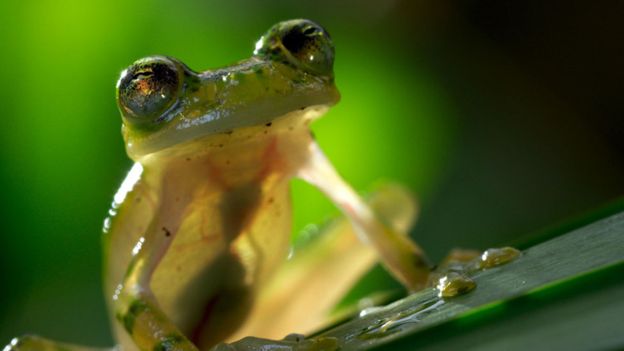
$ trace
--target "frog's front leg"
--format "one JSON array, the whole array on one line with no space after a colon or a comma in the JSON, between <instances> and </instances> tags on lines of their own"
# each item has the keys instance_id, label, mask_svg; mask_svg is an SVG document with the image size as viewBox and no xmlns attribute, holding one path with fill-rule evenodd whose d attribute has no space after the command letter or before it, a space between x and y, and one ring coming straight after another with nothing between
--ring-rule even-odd
<instances>
[{"instance_id":1,"label":"frog's front leg","mask_svg":"<svg viewBox=\"0 0 624 351\"><path fill-rule=\"evenodd\" d=\"M339 207L351 221L361 240L371 245L377 252L384 266L405 286L412 291L419 290L426 285L430 271L430 267L422 250L403 233L399 233L381 221L379 217L338 174L317 144L312 140L308 149L309 154L306 163L299 169L298 176L317 187Z\"/></svg>"},{"instance_id":2,"label":"frog's front leg","mask_svg":"<svg viewBox=\"0 0 624 351\"><path fill-rule=\"evenodd\" d=\"M23 337L14 338L10 343L10 344L4 347L3 351L111 351L114 349L96 348L86 347L53 341L32 335L21 336Z\"/></svg>"},{"instance_id":3,"label":"frog's front leg","mask_svg":"<svg viewBox=\"0 0 624 351\"><path fill-rule=\"evenodd\" d=\"M115 306L117 320L133 340L139 350L164 350L197 351L197 347L181 332L161 309L150 287L150 283L154 272L169 248L177 232L186 206L180 205L189 202L182 193L178 197L178 205L172 206L174 202L163 199L163 204L158 210L147 230L145 236L139 239L133 250L133 256L123 281L113 299Z\"/></svg>"}]
</instances>

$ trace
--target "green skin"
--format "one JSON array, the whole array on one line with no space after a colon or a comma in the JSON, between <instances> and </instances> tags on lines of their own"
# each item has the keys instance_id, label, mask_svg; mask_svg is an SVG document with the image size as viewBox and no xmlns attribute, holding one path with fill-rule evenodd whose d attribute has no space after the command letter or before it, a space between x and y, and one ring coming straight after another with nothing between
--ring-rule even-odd
<instances>
[{"instance_id":1,"label":"green skin","mask_svg":"<svg viewBox=\"0 0 624 351\"><path fill-rule=\"evenodd\" d=\"M367 204L342 180L316 144L307 125L340 100L333 76L333 44L325 29L308 20L292 20L275 24L258 42L252 58L221 69L196 73L175 59L159 56L140 59L122 73L117 88L117 99L123 119L122 131L129 156L136 162L116 195L104 227L105 291L118 346L125 350L168 350L249 349L272 346L303 350L336 348L335 339L289 337L276 341L291 331L306 332L318 327L325 318L314 313L325 313L377 258L409 290L418 290L426 284L430 271L421 250L404 235L415 215L415 204L402 188L389 185ZM295 176L303 179L322 190L345 214L316 245L288 263L291 212L288 183ZM31 337L15 339L7 350L80 350L85 349ZM301 308L308 308L310 324L292 324L301 314ZM247 335L260 336L226 344ZM368 245L357 243L356 235ZM297 311L294 320L288 311Z\"/></svg>"}]
</instances>

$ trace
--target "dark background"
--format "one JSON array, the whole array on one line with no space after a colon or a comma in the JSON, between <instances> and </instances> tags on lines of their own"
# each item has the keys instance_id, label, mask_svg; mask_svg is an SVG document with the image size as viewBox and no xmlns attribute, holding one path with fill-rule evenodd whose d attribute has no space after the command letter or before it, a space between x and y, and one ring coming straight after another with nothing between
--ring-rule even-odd
<instances>
[{"instance_id":1,"label":"dark background","mask_svg":"<svg viewBox=\"0 0 624 351\"><path fill-rule=\"evenodd\" d=\"M342 174L358 189L364 189L381 177L401 180L419 194L423 213L413 235L436 260L453 246L483 248L504 244L559 221L569 218L621 196L624 189L623 99L624 3L616 1L328 1L133 1L45 1L0 2L0 93L3 122L0 132L0 181L2 185L0 254L0 345L14 336L31 332L57 339L93 345L111 344L100 286L99 231L113 193L129 167L119 132L120 120L114 101L114 85L120 71L137 58L155 53L176 56L196 70L218 67L250 56L255 41L273 22L305 16L324 25L332 35L337 48L336 79L344 100L313 127L320 143ZM336 212L315 190L298 181L294 186L296 230Z\"/></svg>"}]
</instances>

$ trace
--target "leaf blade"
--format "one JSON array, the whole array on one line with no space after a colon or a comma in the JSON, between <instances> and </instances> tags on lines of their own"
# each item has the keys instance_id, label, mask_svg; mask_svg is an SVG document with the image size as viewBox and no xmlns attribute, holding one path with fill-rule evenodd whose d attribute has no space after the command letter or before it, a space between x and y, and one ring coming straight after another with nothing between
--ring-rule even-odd
<instances>
[{"instance_id":1,"label":"leaf blade","mask_svg":"<svg viewBox=\"0 0 624 351\"><path fill-rule=\"evenodd\" d=\"M387 306L375 313L346 323L323 333L322 335L337 337L343 349L369 349L397 343L403 339L411 338L431 328L494 308L502 302L552 289L560 285L606 269L610 266L617 266L624 261L624 213L619 213L527 249L521 258L504 266L481 272L473 277L478 285L477 289L469 294L445 301L435 307L433 311L427 309L437 301L436 292L431 288L405 298ZM384 331L383 324L395 322L393 327Z\"/></svg>"}]
</instances>

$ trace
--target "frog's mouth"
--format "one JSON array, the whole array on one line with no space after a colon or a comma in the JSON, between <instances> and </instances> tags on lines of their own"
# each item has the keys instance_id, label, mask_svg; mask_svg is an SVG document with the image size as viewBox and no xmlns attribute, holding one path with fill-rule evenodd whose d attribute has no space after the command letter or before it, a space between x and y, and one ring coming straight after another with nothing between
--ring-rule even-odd
<instances>
[{"instance_id":1,"label":"frog's mouth","mask_svg":"<svg viewBox=\"0 0 624 351\"><path fill-rule=\"evenodd\" d=\"M138 161L148 155L167 150L190 143L200 138L210 144L210 139L219 139L218 145L224 142L232 142L244 138L253 138L254 133L262 133L265 126L272 126L271 130L275 131L286 130L306 126L312 121L324 115L329 107L337 103L340 97L338 91L333 87L323 92L290 95L288 98L265 98L248 105L241 105L233 108L224 104L201 114L186 114L182 104L177 104L168 112L172 114L168 125L157 131L149 133L136 133L125 125L121 126L126 144L127 153L133 160Z\"/></svg>"}]
</instances>

